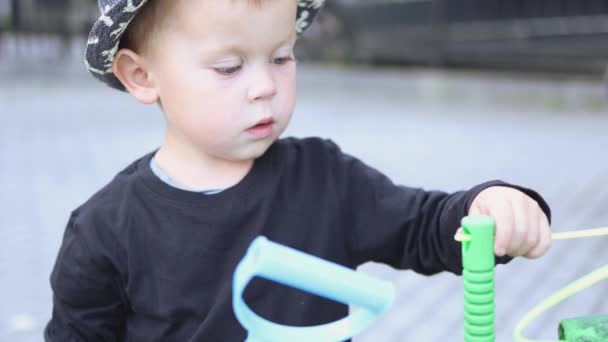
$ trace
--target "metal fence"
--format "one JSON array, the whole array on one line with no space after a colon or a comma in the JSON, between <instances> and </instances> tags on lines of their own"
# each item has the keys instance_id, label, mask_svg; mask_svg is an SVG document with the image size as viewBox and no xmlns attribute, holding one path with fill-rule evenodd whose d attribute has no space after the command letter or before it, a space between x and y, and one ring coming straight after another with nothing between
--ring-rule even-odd
<instances>
[{"instance_id":1,"label":"metal fence","mask_svg":"<svg viewBox=\"0 0 608 342\"><path fill-rule=\"evenodd\" d=\"M358 62L370 63L386 61L390 62L439 65L462 64L473 66L487 65L511 68L547 68L595 72L605 67L608 55L608 0L334 0L328 0L316 24L308 31L301 43L304 59L335 59L336 55ZM85 38L92 22L99 14L95 0L0 0L0 59L7 54L19 59L23 53L33 57L48 50L39 48L41 39L62 41L59 51L65 51L72 40Z\"/></svg>"},{"instance_id":2,"label":"metal fence","mask_svg":"<svg viewBox=\"0 0 608 342\"><path fill-rule=\"evenodd\" d=\"M3 71L9 70L21 72L41 62L63 62L76 58L80 59L82 54L83 40L92 23L98 14L95 0L0 0L0 8L4 8L3 15L0 11L0 59L4 65Z\"/></svg>"},{"instance_id":3,"label":"metal fence","mask_svg":"<svg viewBox=\"0 0 608 342\"><path fill-rule=\"evenodd\" d=\"M98 14L95 1L77 0L10 0L9 25L6 29L11 32L24 33L37 33L66 35L69 34L84 34L88 29L90 24Z\"/></svg>"},{"instance_id":4,"label":"metal fence","mask_svg":"<svg viewBox=\"0 0 608 342\"><path fill-rule=\"evenodd\" d=\"M587 71L596 72L603 69L608 59L608 0L392 0L332 0L321 14L317 26L327 26L316 35L311 33L307 48L308 53L322 57L329 52L359 62L388 62L443 65L450 65L491 66L518 68ZM335 46L341 46L342 50L336 51ZM338 43L327 43L333 39Z\"/></svg>"}]
</instances>

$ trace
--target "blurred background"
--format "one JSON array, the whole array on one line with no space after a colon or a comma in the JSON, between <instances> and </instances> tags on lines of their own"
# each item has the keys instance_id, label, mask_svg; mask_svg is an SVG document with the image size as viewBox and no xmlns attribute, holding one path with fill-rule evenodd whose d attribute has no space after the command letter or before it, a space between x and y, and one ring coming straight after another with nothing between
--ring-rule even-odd
<instances>
[{"instance_id":1,"label":"blurred background","mask_svg":"<svg viewBox=\"0 0 608 342\"><path fill-rule=\"evenodd\" d=\"M328 0L325 9L299 42L298 106L287 135L330 137L345 150L381 170L399 184L451 191L465 189L489 179L500 179L534 188L544 195L552 207L555 232L608 225L608 105L605 72L608 61L608 0ZM85 70L82 57L88 29L99 14L94 0L0 0L0 209L0 341L42 341L41 332L51 313L51 293L48 280L69 214L134 159L154 149L161 141L164 124L157 106L142 106L127 95L113 90L94 80ZM426 277L369 263L360 270L396 282L398 298L392 310L354 341L462 341L463 331L461 278L448 274ZM556 242L547 256L539 260L518 260L497 268L497 341L510 341L515 324L533 306L566 284L608 262L607 239ZM608 285L604 282L569 300L537 319L526 332L526 337L557 339L557 325L561 319L608 312Z\"/></svg>"}]
</instances>

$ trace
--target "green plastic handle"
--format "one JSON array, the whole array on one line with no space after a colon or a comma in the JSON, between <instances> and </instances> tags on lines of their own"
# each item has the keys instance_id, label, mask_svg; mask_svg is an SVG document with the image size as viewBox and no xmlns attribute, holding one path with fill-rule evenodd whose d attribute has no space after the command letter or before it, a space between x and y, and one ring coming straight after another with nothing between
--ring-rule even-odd
<instances>
[{"instance_id":1,"label":"green plastic handle","mask_svg":"<svg viewBox=\"0 0 608 342\"><path fill-rule=\"evenodd\" d=\"M495 265L494 248L494 221L492 217L481 215L463 217L461 224L463 233L471 237L468 241L462 241L464 295L465 342L495 342L495 316L494 269Z\"/></svg>"},{"instance_id":2,"label":"green plastic handle","mask_svg":"<svg viewBox=\"0 0 608 342\"><path fill-rule=\"evenodd\" d=\"M608 341L608 315L596 315L592 316L588 316L561 320L558 330L560 340L571 342L585 341L586 342L597 342Z\"/></svg>"}]
</instances>

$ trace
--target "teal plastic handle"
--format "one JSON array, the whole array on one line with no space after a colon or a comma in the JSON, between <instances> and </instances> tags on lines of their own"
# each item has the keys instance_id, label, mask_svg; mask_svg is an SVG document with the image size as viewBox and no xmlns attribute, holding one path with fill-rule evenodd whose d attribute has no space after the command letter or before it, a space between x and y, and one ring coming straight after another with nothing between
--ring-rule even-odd
<instances>
[{"instance_id":1,"label":"teal plastic handle","mask_svg":"<svg viewBox=\"0 0 608 342\"><path fill-rule=\"evenodd\" d=\"M492 217L480 215L463 217L461 224L464 234L471 236L470 240L462 242L464 297L465 342L495 342L495 314L494 269L495 265L494 248L494 221Z\"/></svg>"},{"instance_id":2,"label":"teal plastic handle","mask_svg":"<svg viewBox=\"0 0 608 342\"><path fill-rule=\"evenodd\" d=\"M248 332L248 342L259 341L329 341L333 342L346 340L361 332L376 318L390 308L394 299L395 291L392 283L374 278L342 266L302 252L292 248L272 242L261 236L253 241L237 267L233 279L233 309L238 320ZM359 308L344 318L334 322L312 327L296 327L281 325L260 317L247 306L242 297L243 292L250 281L255 275L348 305L354 305Z\"/></svg>"}]
</instances>

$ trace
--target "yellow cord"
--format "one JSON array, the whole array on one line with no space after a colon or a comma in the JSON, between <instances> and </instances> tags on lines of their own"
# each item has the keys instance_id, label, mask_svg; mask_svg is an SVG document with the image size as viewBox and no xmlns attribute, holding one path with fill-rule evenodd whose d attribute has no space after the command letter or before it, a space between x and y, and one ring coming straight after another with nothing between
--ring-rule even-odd
<instances>
[{"instance_id":1,"label":"yellow cord","mask_svg":"<svg viewBox=\"0 0 608 342\"><path fill-rule=\"evenodd\" d=\"M571 296L597 283L608 279L608 264L575 281L552 295L548 298L536 306L521 319L516 326L514 333L515 342L555 342L555 340L533 340L522 337L522 333L529 323L541 314ZM594 229L582 230L568 232L554 233L551 235L553 240L571 239L593 237L608 236L608 227ZM471 241L471 236L463 233L459 230L455 237L456 241Z\"/></svg>"},{"instance_id":2,"label":"yellow cord","mask_svg":"<svg viewBox=\"0 0 608 342\"><path fill-rule=\"evenodd\" d=\"M604 227L602 228L590 229L586 230L574 231L569 232L553 233L551 238L554 240L567 239L584 238L591 237L608 236L608 227Z\"/></svg>"},{"instance_id":3,"label":"yellow cord","mask_svg":"<svg viewBox=\"0 0 608 342\"><path fill-rule=\"evenodd\" d=\"M573 295L601 281L608 279L608 264L600 268L577 280L555 293L528 312L518 323L515 328L514 337L517 342L552 342L554 341L536 340L532 340L522 337L522 332L528 324L541 314L552 307Z\"/></svg>"},{"instance_id":4,"label":"yellow cord","mask_svg":"<svg viewBox=\"0 0 608 342\"><path fill-rule=\"evenodd\" d=\"M554 240L572 239L593 237L608 236L608 227L604 227L600 228L590 229L585 230L573 231L556 233L552 233L551 238ZM465 241L470 241L472 236L462 233L460 230L455 236L455 240L460 242Z\"/></svg>"}]
</instances>

